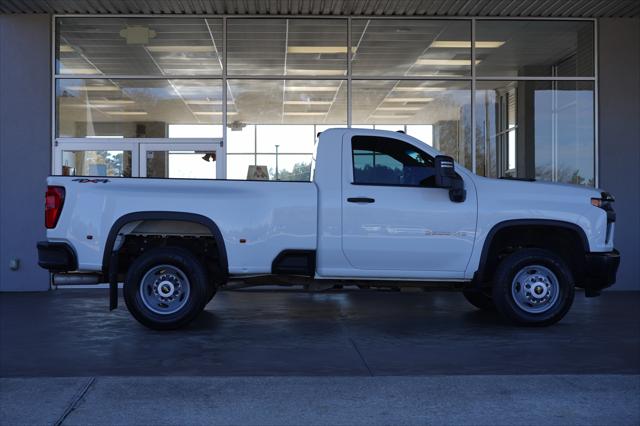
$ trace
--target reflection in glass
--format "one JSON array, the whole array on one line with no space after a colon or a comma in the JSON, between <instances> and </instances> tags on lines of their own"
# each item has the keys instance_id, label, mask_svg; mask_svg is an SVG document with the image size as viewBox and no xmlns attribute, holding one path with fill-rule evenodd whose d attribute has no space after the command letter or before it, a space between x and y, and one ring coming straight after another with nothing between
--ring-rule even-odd
<instances>
[{"instance_id":1,"label":"reflection in glass","mask_svg":"<svg viewBox=\"0 0 640 426\"><path fill-rule=\"evenodd\" d=\"M56 70L58 74L72 75L87 74L124 75L155 75L162 76L185 75L222 75L222 19L184 18L130 18L62 17L57 19L56 32Z\"/></svg>"},{"instance_id":2,"label":"reflection in glass","mask_svg":"<svg viewBox=\"0 0 640 426\"><path fill-rule=\"evenodd\" d=\"M62 151L62 175L75 176L99 176L122 177L131 177L131 162L132 160L131 151L111 151L89 150Z\"/></svg>"},{"instance_id":3,"label":"reflection in glass","mask_svg":"<svg viewBox=\"0 0 640 426\"><path fill-rule=\"evenodd\" d=\"M352 85L352 116L355 123L369 123L387 126L394 124L428 126L429 128L420 128L419 132L426 143L430 143L437 149L455 158L471 170L471 84L467 81L411 81L389 80L353 80ZM431 138L425 135L430 130ZM416 132L417 128L413 127L412 132Z\"/></svg>"},{"instance_id":4,"label":"reflection in glass","mask_svg":"<svg viewBox=\"0 0 640 426\"><path fill-rule=\"evenodd\" d=\"M266 165L269 175L269 180L292 181L309 181L311 172L311 162L312 158L311 154L305 155L281 154L262 154L257 156L257 165Z\"/></svg>"},{"instance_id":5,"label":"reflection in glass","mask_svg":"<svg viewBox=\"0 0 640 426\"><path fill-rule=\"evenodd\" d=\"M476 53L477 67L476 72L478 76L554 76L569 77L594 75L594 29L592 21L582 21L504 20L496 21L479 19L476 23Z\"/></svg>"},{"instance_id":6,"label":"reflection in glass","mask_svg":"<svg viewBox=\"0 0 640 426\"><path fill-rule=\"evenodd\" d=\"M146 154L147 177L162 178L203 179L216 179L216 153L213 151L176 151L148 151Z\"/></svg>"},{"instance_id":7,"label":"reflection in glass","mask_svg":"<svg viewBox=\"0 0 640 426\"><path fill-rule=\"evenodd\" d=\"M517 177L589 185L594 186L594 103L593 82L543 81L493 81L477 83L476 102L476 140L478 173L493 177Z\"/></svg>"},{"instance_id":8,"label":"reflection in glass","mask_svg":"<svg viewBox=\"0 0 640 426\"><path fill-rule=\"evenodd\" d=\"M352 24L353 61L351 70L355 76L471 76L471 21L451 20L403 20L373 19L353 19Z\"/></svg>"},{"instance_id":9,"label":"reflection in glass","mask_svg":"<svg viewBox=\"0 0 640 426\"><path fill-rule=\"evenodd\" d=\"M228 80L229 88L229 98L236 108L228 118L229 123L238 127L245 125L256 124L327 124L333 123L346 124L347 119L346 108L346 96L347 86L346 81L340 80Z\"/></svg>"},{"instance_id":10,"label":"reflection in glass","mask_svg":"<svg viewBox=\"0 0 640 426\"><path fill-rule=\"evenodd\" d=\"M345 76L347 68L347 21L343 19L274 19L255 18L251 19L228 19L227 24L228 32L227 39L228 53L227 57L228 75L286 75L291 77L300 76Z\"/></svg>"},{"instance_id":11,"label":"reflection in glass","mask_svg":"<svg viewBox=\"0 0 640 426\"><path fill-rule=\"evenodd\" d=\"M163 138L168 136L168 128L173 124L201 124L218 125L221 136L222 110L221 80L167 80L67 79L57 80L56 97L58 118L57 123L57 137L116 136L134 138Z\"/></svg>"}]
</instances>

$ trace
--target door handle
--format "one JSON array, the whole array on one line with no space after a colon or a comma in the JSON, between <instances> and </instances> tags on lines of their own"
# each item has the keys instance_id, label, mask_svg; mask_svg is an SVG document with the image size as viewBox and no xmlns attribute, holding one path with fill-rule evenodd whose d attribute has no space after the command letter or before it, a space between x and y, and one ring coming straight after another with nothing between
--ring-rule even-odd
<instances>
[{"instance_id":1,"label":"door handle","mask_svg":"<svg viewBox=\"0 0 640 426\"><path fill-rule=\"evenodd\" d=\"M375 201L375 199L367 197L351 197L346 199L348 200L346 201L353 203L374 203Z\"/></svg>"}]
</instances>

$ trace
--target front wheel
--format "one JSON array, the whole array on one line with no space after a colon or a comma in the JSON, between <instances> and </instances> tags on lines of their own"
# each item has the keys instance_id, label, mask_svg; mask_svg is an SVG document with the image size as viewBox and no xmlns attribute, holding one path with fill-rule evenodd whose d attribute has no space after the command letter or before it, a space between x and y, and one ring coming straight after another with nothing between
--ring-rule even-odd
<instances>
[{"instance_id":1,"label":"front wheel","mask_svg":"<svg viewBox=\"0 0 640 426\"><path fill-rule=\"evenodd\" d=\"M521 249L502 260L495 273L492 298L498 311L507 319L520 325L545 326L553 324L562 319L571 307L574 297L574 285L571 271L563 260L552 252L541 249Z\"/></svg>"},{"instance_id":2,"label":"front wheel","mask_svg":"<svg viewBox=\"0 0 640 426\"><path fill-rule=\"evenodd\" d=\"M123 293L128 310L140 323L152 329L161 330L175 329L184 326L193 320L204 308L209 299L211 291L207 273L203 264L188 250L178 247L161 247L148 250L132 263L125 279Z\"/></svg>"}]
</instances>

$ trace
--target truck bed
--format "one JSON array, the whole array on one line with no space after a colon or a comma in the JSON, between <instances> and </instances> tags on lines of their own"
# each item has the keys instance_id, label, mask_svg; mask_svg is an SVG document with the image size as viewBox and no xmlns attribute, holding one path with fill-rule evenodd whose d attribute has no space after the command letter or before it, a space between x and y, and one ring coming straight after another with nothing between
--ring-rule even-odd
<instances>
[{"instance_id":1,"label":"truck bed","mask_svg":"<svg viewBox=\"0 0 640 426\"><path fill-rule=\"evenodd\" d=\"M228 255L230 274L239 275L270 273L273 259L283 250L315 250L317 242L317 207L318 193L316 185L311 182L292 182L131 178L85 178L56 176L47 178L48 185L64 186L66 190L63 210L57 228L47 230L48 241L69 242L78 251L83 253L78 266L78 270L97 271L102 269L105 244L114 223L125 215L138 212L179 212L201 215L214 221L220 229Z\"/></svg>"}]
</instances>

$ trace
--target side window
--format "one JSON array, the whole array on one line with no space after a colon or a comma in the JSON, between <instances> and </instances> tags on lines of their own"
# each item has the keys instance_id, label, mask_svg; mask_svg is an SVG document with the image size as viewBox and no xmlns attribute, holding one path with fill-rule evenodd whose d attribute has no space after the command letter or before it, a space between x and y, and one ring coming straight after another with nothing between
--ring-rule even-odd
<instances>
[{"instance_id":1,"label":"side window","mask_svg":"<svg viewBox=\"0 0 640 426\"><path fill-rule=\"evenodd\" d=\"M402 141L390 138L365 136L354 136L352 141L354 184L413 186L434 186L434 165L432 157L411 145Z\"/></svg>"}]
</instances>

